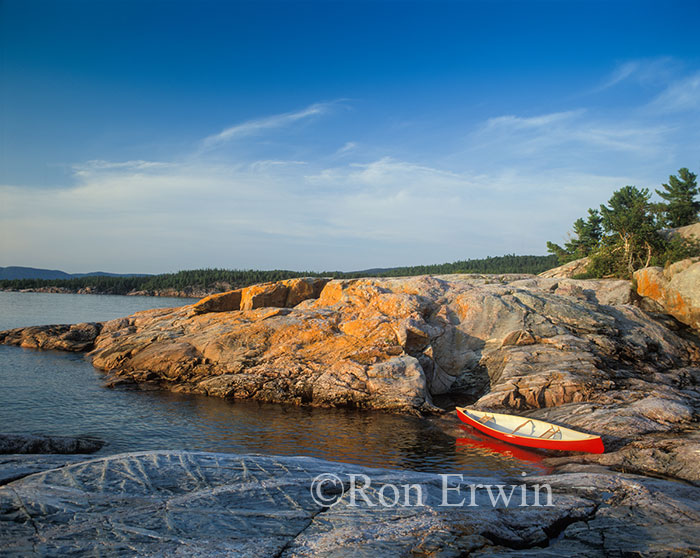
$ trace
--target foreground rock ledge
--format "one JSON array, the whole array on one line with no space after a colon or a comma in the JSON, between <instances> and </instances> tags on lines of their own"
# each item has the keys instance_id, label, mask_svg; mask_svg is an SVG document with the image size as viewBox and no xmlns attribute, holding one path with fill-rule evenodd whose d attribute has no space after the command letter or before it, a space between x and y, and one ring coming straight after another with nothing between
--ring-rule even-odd
<instances>
[{"instance_id":1,"label":"foreground rock ledge","mask_svg":"<svg viewBox=\"0 0 700 558\"><path fill-rule=\"evenodd\" d=\"M519 485L525 480L531 497L526 506L505 506L500 499L495 506L485 490L475 490L474 506L442 506L442 477L432 474L370 469L309 458L277 457L186 452L145 452L103 457L36 474L0 487L0 544L5 556L115 555L288 557L293 556L456 556L571 556L592 557L618 555L651 556L688 556L700 550L700 488L627 475L577 473L522 479L469 479L454 484L447 501L454 504L468 494L469 483ZM313 500L310 489L313 478L322 473L338 475L346 492L335 506L324 507ZM381 506L380 492L385 485L420 485L425 505L419 507L417 498L390 508ZM371 506L363 498L349 499L350 474L366 474L372 484L364 490ZM551 485L553 506L534 507L534 484ZM384 489L385 500L393 501L393 489ZM321 493L335 501L338 491Z\"/></svg>"},{"instance_id":2,"label":"foreground rock ledge","mask_svg":"<svg viewBox=\"0 0 700 558\"><path fill-rule=\"evenodd\" d=\"M481 276L452 275L383 279L332 280L311 278L265 284L221 294L181 308L150 310L110 322L27 328L0 333L0 342L30 347L88 351L95 366L114 375L113 383L152 383L177 391L232 398L324 406L347 406L416 412L436 410L434 398L441 395L482 408L539 417L603 435L607 450L622 450L634 442L651 440L650 454L667 449L683 461L688 459L683 445L669 442L683 438L695 445L700 407L700 342L695 331L664 314L649 314L636 305L639 298L628 281L559 279L524 275ZM641 472L678 471L677 464L636 460ZM683 478L700 483L700 468L694 467ZM619 467L630 460L619 453Z\"/></svg>"}]
</instances>

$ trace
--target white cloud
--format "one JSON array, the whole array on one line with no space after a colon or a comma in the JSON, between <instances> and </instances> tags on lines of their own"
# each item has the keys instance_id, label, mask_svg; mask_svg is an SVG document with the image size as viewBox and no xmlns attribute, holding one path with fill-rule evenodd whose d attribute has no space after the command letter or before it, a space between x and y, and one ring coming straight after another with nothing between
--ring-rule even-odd
<instances>
[{"instance_id":1,"label":"white cloud","mask_svg":"<svg viewBox=\"0 0 700 558\"><path fill-rule=\"evenodd\" d=\"M338 155L345 155L355 150L358 146L357 142L352 142L350 141L345 143L342 147L337 150L335 154Z\"/></svg>"},{"instance_id":2,"label":"white cloud","mask_svg":"<svg viewBox=\"0 0 700 558\"><path fill-rule=\"evenodd\" d=\"M299 166L307 165L308 163L304 161L286 160L262 160L256 161L250 164L250 168L254 171L260 171L265 170L269 168L280 167Z\"/></svg>"},{"instance_id":3,"label":"white cloud","mask_svg":"<svg viewBox=\"0 0 700 558\"><path fill-rule=\"evenodd\" d=\"M122 169L143 170L157 168L162 168L170 165L168 163L155 161L135 160L119 162L115 162L102 160L89 160L88 162L73 165L73 169L81 171L91 169Z\"/></svg>"},{"instance_id":4,"label":"white cloud","mask_svg":"<svg viewBox=\"0 0 700 558\"><path fill-rule=\"evenodd\" d=\"M512 115L506 115L488 119L483 129L488 130L503 128L512 129L523 129L540 128L546 126L550 126L573 120L583 114L584 110L580 109L571 111L559 112L541 115L533 117L520 117Z\"/></svg>"},{"instance_id":5,"label":"white cloud","mask_svg":"<svg viewBox=\"0 0 700 558\"><path fill-rule=\"evenodd\" d=\"M609 157L601 156L601 152L615 152L652 157L661 153L665 144L665 137L669 132L668 126L632 119L628 120L619 116L614 120L601 116L593 116L590 111L581 109L547 114L530 117L520 117L509 115L491 118L469 137L469 149L475 152L488 152L496 154L500 160L512 158L527 158L530 163L550 167L558 165L566 166L577 160L585 159L590 165L590 158L594 156L604 159Z\"/></svg>"},{"instance_id":6,"label":"white cloud","mask_svg":"<svg viewBox=\"0 0 700 558\"><path fill-rule=\"evenodd\" d=\"M605 83L596 89L598 92L612 87L625 80L638 71L641 65L639 61L629 61L631 62L626 62L618 66Z\"/></svg>"},{"instance_id":7,"label":"white cloud","mask_svg":"<svg viewBox=\"0 0 700 558\"><path fill-rule=\"evenodd\" d=\"M595 88L590 92L597 93L610 89L622 83L630 82L630 81L643 85L662 85L670 80L681 71L681 64L676 60L670 57L657 57L655 58L645 58L633 60L629 60L621 63L612 71L602 84Z\"/></svg>"},{"instance_id":8,"label":"white cloud","mask_svg":"<svg viewBox=\"0 0 700 558\"><path fill-rule=\"evenodd\" d=\"M60 268L67 253L72 253L73 271L97 268L149 272L172 270L172 262L182 262L181 267L206 266L311 269L356 269L378 265L418 264L512 252L541 253L553 220L560 229L566 228L580 206L580 197L551 196L561 176L525 177L510 171L474 176L392 158L383 158L363 164L350 163L327 169L314 164L316 172L309 175L307 165L262 161L258 164L211 167L203 162L175 163L152 168L150 173L134 173L129 165L93 165L81 174L74 188L36 191L1 186L0 234L6 238L11 235L22 240L4 248L6 261L29 263L27 250L43 252L42 261ZM589 176L568 181L569 185L604 183L606 189L610 179Z\"/></svg>"},{"instance_id":9,"label":"white cloud","mask_svg":"<svg viewBox=\"0 0 700 558\"><path fill-rule=\"evenodd\" d=\"M612 113L590 107L528 115L510 114L487 118L474 127L421 140L419 128L407 142L406 131L382 131L382 144L348 142L338 125L334 136L295 136L294 142L274 141L260 150L236 150L236 161L210 157L206 152L229 141L298 126L331 111L333 103L318 103L298 111L243 122L201 140L187 157L171 161L123 161L93 160L73 166L75 182L71 188L42 190L0 186L0 237L13 240L2 245L3 260L11 264L66 268L70 259L73 271L95 270L156 272L197 267L324 269L350 269L439 262L507 253L543 253L545 241L563 239L573 220L609 198L613 191L627 184L654 187L680 166L692 166L693 143L687 131L699 128L694 120L642 109L645 99L635 107L624 107ZM657 108L696 107L700 73L676 82L657 98ZM644 73L642 66L631 63L613 75L616 84Z\"/></svg>"},{"instance_id":10,"label":"white cloud","mask_svg":"<svg viewBox=\"0 0 700 558\"><path fill-rule=\"evenodd\" d=\"M285 127L301 120L328 113L334 103L316 103L299 111L274 115L264 118L249 121L229 127L216 134L207 137L202 140L200 146L200 150L205 151L225 142L244 137L261 133L268 130Z\"/></svg>"}]
</instances>

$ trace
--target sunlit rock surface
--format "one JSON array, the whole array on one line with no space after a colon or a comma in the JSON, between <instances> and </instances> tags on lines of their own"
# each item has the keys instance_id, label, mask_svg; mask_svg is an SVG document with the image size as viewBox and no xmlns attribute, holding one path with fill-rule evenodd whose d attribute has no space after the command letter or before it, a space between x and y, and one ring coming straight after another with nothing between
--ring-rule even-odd
<instances>
[{"instance_id":1,"label":"sunlit rock surface","mask_svg":"<svg viewBox=\"0 0 700 558\"><path fill-rule=\"evenodd\" d=\"M652 267L641 269L634 274L639 295L650 299L659 305L661 310L673 316L680 321L700 332L700 257L676 262L665 269L658 267Z\"/></svg>"},{"instance_id":2,"label":"sunlit rock surface","mask_svg":"<svg viewBox=\"0 0 700 558\"><path fill-rule=\"evenodd\" d=\"M77 352L83 352L92 349L94 342L102 327L102 323L82 323L78 324L65 324L42 326L33 326L0 332L0 343L16 345L26 348L36 348L46 350L59 350Z\"/></svg>"},{"instance_id":3,"label":"sunlit rock surface","mask_svg":"<svg viewBox=\"0 0 700 558\"><path fill-rule=\"evenodd\" d=\"M577 259L552 269L546 271L539 274L540 277L551 278L570 278L585 273L591 260L586 256L585 258Z\"/></svg>"},{"instance_id":4,"label":"sunlit rock surface","mask_svg":"<svg viewBox=\"0 0 700 558\"><path fill-rule=\"evenodd\" d=\"M306 279L252 286L237 295L226 293L195 305L146 311L105 323L23 329L0 333L0 341L29 347L85 350L89 346L94 365L110 374L112 385L147 383L173 390L221 397L324 406L347 406L417 413L436 411L435 398L446 395L456 402L480 408L542 418L602 436L609 453L654 435L660 453L670 439L682 439L697 431L700 408L700 342L696 333L666 315L650 314L635 305L637 298L629 281L556 279L523 275L450 275L401 278L340 280ZM666 467L660 462L647 470Z\"/></svg>"}]
</instances>

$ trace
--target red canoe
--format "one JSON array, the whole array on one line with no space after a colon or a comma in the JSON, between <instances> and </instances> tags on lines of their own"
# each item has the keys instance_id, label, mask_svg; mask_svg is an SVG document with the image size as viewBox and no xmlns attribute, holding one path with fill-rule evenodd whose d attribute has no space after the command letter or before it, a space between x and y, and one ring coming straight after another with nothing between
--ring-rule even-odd
<instances>
[{"instance_id":1,"label":"red canoe","mask_svg":"<svg viewBox=\"0 0 700 558\"><path fill-rule=\"evenodd\" d=\"M600 436L590 435L543 421L499 413L492 413L457 407L456 411L461 420L480 431L500 440L521 446L569 451L578 451L592 453L604 453L604 447Z\"/></svg>"}]
</instances>

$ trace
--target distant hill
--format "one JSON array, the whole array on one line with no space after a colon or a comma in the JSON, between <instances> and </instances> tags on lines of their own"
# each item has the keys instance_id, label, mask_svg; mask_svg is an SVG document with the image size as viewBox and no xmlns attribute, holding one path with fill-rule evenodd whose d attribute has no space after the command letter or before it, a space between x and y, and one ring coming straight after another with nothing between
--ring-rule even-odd
<instances>
[{"instance_id":1,"label":"distant hill","mask_svg":"<svg viewBox=\"0 0 700 558\"><path fill-rule=\"evenodd\" d=\"M53 270L37 268L16 266L10 266L6 267L0 267L0 280L38 279L49 280L64 279L64 280L77 278L98 276L103 277L143 277L148 274L119 274L103 272L99 271L87 273L70 274L60 270Z\"/></svg>"},{"instance_id":2,"label":"distant hill","mask_svg":"<svg viewBox=\"0 0 700 558\"><path fill-rule=\"evenodd\" d=\"M0 279L6 280L27 279L44 279L48 280L53 279L69 279L73 277L69 274L59 270L53 270L33 268L27 267L11 266L9 267L0 267Z\"/></svg>"}]
</instances>

